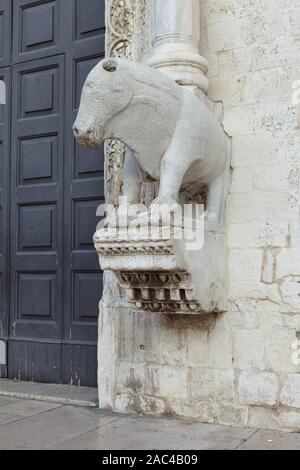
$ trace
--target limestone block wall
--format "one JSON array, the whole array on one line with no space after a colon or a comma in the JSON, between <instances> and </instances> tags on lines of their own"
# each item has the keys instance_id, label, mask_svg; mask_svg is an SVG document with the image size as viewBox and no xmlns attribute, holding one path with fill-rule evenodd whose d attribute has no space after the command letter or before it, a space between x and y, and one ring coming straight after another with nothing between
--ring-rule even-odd
<instances>
[{"instance_id":1,"label":"limestone block wall","mask_svg":"<svg viewBox=\"0 0 300 470\"><path fill-rule=\"evenodd\" d=\"M180 317L132 312L116 296L116 286L111 278L107 283L105 296L101 307L99 327L99 388L100 406L124 412L139 412L157 415L175 415L213 423L300 431L300 128L299 113L292 101L293 83L300 78L300 0L201 0L202 26L201 51L210 63L210 99L222 102L224 110L223 124L226 132L232 139L232 174L231 191L227 203L230 277L229 288L229 311L221 316L193 317Z\"/></svg>"}]
</instances>

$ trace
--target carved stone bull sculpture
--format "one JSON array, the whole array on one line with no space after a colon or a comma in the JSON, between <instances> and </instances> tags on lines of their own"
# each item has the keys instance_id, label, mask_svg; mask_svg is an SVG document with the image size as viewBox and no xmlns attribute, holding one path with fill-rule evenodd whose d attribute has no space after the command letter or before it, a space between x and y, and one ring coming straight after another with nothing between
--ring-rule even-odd
<instances>
[{"instance_id":1,"label":"carved stone bull sculpture","mask_svg":"<svg viewBox=\"0 0 300 470\"><path fill-rule=\"evenodd\" d=\"M78 117L74 125L74 133L77 140L84 147L97 148L107 139L117 139L123 142L128 149L125 160L123 190L130 203L139 203L143 178L159 181L159 193L156 203L172 203L178 200L179 192L187 191L190 195L200 193L204 186L209 188L207 208L209 221L213 223L220 223L223 215L228 156L227 143L224 131L212 112L190 89L180 86L163 73L142 64L135 63L122 59L107 59L100 62L89 74L84 85Z\"/></svg>"}]
</instances>

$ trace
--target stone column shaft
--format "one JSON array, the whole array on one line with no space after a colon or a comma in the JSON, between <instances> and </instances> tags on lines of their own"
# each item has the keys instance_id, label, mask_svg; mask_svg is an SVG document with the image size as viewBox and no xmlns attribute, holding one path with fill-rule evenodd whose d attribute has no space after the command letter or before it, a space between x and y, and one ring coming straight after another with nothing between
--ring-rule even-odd
<instances>
[{"instance_id":1,"label":"stone column shaft","mask_svg":"<svg viewBox=\"0 0 300 470\"><path fill-rule=\"evenodd\" d=\"M208 64L205 58L201 56L199 52L200 30L200 0L151 0L151 31L153 51L151 56L147 63L167 74L180 84L183 85L196 86L205 92L207 91L209 84L207 76Z\"/></svg>"}]
</instances>

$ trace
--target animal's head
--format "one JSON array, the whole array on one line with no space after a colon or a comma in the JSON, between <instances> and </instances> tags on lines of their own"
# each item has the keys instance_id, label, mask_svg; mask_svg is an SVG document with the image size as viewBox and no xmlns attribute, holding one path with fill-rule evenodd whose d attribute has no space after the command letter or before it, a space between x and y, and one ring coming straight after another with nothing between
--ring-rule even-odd
<instances>
[{"instance_id":1,"label":"animal's head","mask_svg":"<svg viewBox=\"0 0 300 470\"><path fill-rule=\"evenodd\" d=\"M100 62L89 74L85 82L82 93L80 106L77 118L73 128L76 139L81 146L93 148L98 148L102 143L105 138L107 126L111 119L125 109L132 99L132 92L127 83L124 83L124 75L127 65L126 61L118 59L105 59Z\"/></svg>"}]
</instances>

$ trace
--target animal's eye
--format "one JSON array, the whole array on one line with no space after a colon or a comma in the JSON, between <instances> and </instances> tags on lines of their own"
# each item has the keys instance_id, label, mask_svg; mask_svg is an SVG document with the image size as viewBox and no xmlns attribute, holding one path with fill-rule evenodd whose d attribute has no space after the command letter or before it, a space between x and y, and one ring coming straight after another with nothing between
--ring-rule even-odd
<instances>
[{"instance_id":1,"label":"animal's eye","mask_svg":"<svg viewBox=\"0 0 300 470\"><path fill-rule=\"evenodd\" d=\"M117 65L116 61L112 59L107 59L103 64L103 69L106 71L111 72L115 72L117 69Z\"/></svg>"}]
</instances>

